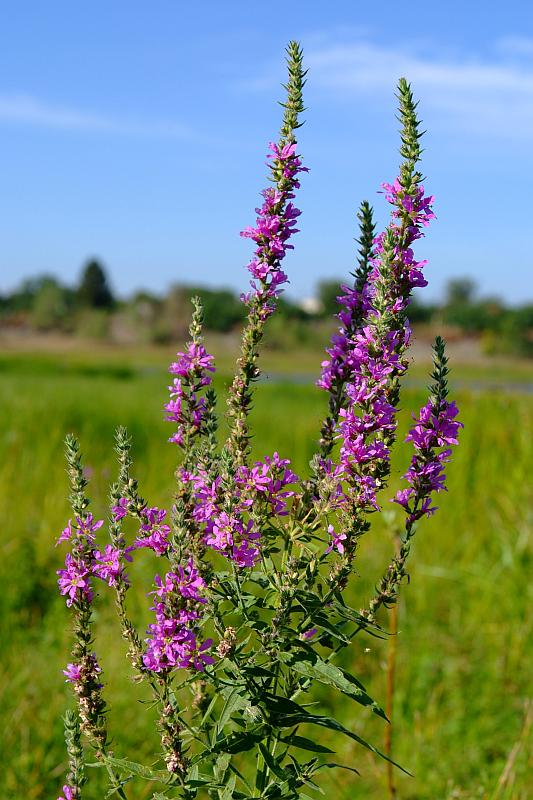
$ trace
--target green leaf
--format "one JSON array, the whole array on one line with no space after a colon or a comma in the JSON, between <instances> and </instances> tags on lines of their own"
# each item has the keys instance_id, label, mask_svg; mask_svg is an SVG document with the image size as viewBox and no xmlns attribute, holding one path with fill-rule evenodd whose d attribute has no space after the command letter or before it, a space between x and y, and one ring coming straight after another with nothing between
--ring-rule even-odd
<instances>
[{"instance_id":1,"label":"green leaf","mask_svg":"<svg viewBox=\"0 0 533 800\"><path fill-rule=\"evenodd\" d=\"M271 695L266 695L265 705L270 714L270 723L273 728L286 727L291 727L302 724L311 724L326 728L343 734L397 767L407 774L410 773L360 736L346 728L339 722L333 718L309 713L305 708L288 699Z\"/></svg>"},{"instance_id":2,"label":"green leaf","mask_svg":"<svg viewBox=\"0 0 533 800\"><path fill-rule=\"evenodd\" d=\"M322 763L318 768L317 766L317 770L321 768L338 768L350 771L360 775L360 772L356 768L341 764L338 764L334 762Z\"/></svg>"},{"instance_id":3,"label":"green leaf","mask_svg":"<svg viewBox=\"0 0 533 800\"><path fill-rule=\"evenodd\" d=\"M200 723L200 728L203 729L207 721L211 715L219 699L219 696L216 692L215 694L210 702L208 707L205 712Z\"/></svg>"},{"instance_id":4,"label":"green leaf","mask_svg":"<svg viewBox=\"0 0 533 800\"><path fill-rule=\"evenodd\" d=\"M268 729L263 725L259 725L246 731L233 733L217 741L212 748L205 753L203 757L205 757L211 753L229 753L233 754L246 751L251 749L260 741L265 738Z\"/></svg>"},{"instance_id":5,"label":"green leaf","mask_svg":"<svg viewBox=\"0 0 533 800\"><path fill-rule=\"evenodd\" d=\"M278 761L269 751L263 742L259 742L259 749L268 768L276 777L282 781L286 781L288 777L287 773Z\"/></svg>"},{"instance_id":6,"label":"green leaf","mask_svg":"<svg viewBox=\"0 0 533 800\"><path fill-rule=\"evenodd\" d=\"M217 758L214 765L214 775L217 780L221 782L224 778L228 769L230 762L231 758L230 754L222 753Z\"/></svg>"},{"instance_id":7,"label":"green leaf","mask_svg":"<svg viewBox=\"0 0 533 800\"><path fill-rule=\"evenodd\" d=\"M220 800L231 800L235 789L237 777L234 773L230 778L226 786L223 791L219 791L219 796Z\"/></svg>"},{"instance_id":8,"label":"green leaf","mask_svg":"<svg viewBox=\"0 0 533 800\"><path fill-rule=\"evenodd\" d=\"M321 613L315 613L312 617L312 625L320 628L331 634L335 638L342 642L344 644L350 644L351 642L350 638L346 636L344 632L340 630L339 626L332 623L326 615Z\"/></svg>"},{"instance_id":9,"label":"green leaf","mask_svg":"<svg viewBox=\"0 0 533 800\"><path fill-rule=\"evenodd\" d=\"M293 736L279 739L283 742L289 745L312 752L323 753L333 753L336 752L314 741L298 735L291 735Z\"/></svg>"},{"instance_id":10,"label":"green leaf","mask_svg":"<svg viewBox=\"0 0 533 800\"><path fill-rule=\"evenodd\" d=\"M117 758L107 755L103 755L102 760L107 764L122 769L149 780L158 781L164 783L170 783L173 779L166 770L154 770L136 762L121 758Z\"/></svg>"},{"instance_id":11,"label":"green leaf","mask_svg":"<svg viewBox=\"0 0 533 800\"><path fill-rule=\"evenodd\" d=\"M237 710L243 710L250 704L248 700L240 695L238 687L229 691L229 694L220 715L217 725L217 735L221 732L230 719L232 714Z\"/></svg>"},{"instance_id":12,"label":"green leaf","mask_svg":"<svg viewBox=\"0 0 533 800\"><path fill-rule=\"evenodd\" d=\"M315 652L297 653L287 665L298 673L307 677L316 679L324 684L333 686L363 706L371 706L373 712L382 718L387 719L385 713L379 706L368 694L360 682L353 676L331 663L323 661Z\"/></svg>"}]
</instances>

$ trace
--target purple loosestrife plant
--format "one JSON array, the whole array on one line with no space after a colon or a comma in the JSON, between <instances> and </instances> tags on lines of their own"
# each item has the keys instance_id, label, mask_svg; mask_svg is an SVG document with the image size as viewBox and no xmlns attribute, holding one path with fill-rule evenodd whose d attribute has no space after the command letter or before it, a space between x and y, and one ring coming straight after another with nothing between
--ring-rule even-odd
<instances>
[{"instance_id":1,"label":"purple loosestrife plant","mask_svg":"<svg viewBox=\"0 0 533 800\"><path fill-rule=\"evenodd\" d=\"M404 520L402 542L364 611L352 609L346 593L359 541L381 509L379 494L387 485L397 425L400 382L408 367L406 352L410 336L407 314L412 288L424 285L423 262L415 260L414 246L432 217L432 198L425 195L417 165L421 154L416 106L406 80L399 80L402 161L398 178L383 188L392 210L389 227L376 237L369 203L360 206L359 260L352 285L340 288L340 327L328 349L319 384L329 395L328 409L309 476L297 477L286 454L274 453L251 463L248 420L262 334L287 277L282 267L299 214L293 202L303 167L296 140L305 75L299 45L288 46L288 83L281 134L268 155L271 186L265 190L255 225L241 234L254 242L251 291L242 298L248 309L236 373L228 394L227 434L220 436L212 378L216 366L202 338L202 307L195 298L188 343L170 366L172 381L164 415L173 428L169 440L177 454L173 503L167 509L151 506L141 495L132 471L131 444L125 429L117 429L118 478L111 488L107 526L87 511L86 483L76 440L67 437L67 456L73 516L58 539L68 549L57 583L74 622L73 655L63 671L77 703L77 711L66 713L65 730L69 767L62 791L64 800L81 800L89 766L107 769L110 793L126 798L132 781L152 781L154 800L177 798L298 798L314 785L321 768L335 766L312 730L327 728L382 756L374 746L317 708L312 696L315 684L325 684L365 710L385 719L385 714L356 677L335 664L335 656L359 634L379 631L378 609L396 602L417 523L434 512L433 495L445 488L444 469L460 428L455 404L447 401L447 368L443 341L437 338L434 351L435 368L429 401L420 411L406 440L414 452L403 486L392 500ZM104 671L93 643L93 610L110 591L113 595L134 678L147 683L158 711L159 745L147 765L109 749ZM128 609L130 562L149 558L154 579L144 590L153 617L144 631ZM93 749L96 760L87 764L87 749ZM101 541L106 526L110 539Z\"/></svg>"}]
</instances>

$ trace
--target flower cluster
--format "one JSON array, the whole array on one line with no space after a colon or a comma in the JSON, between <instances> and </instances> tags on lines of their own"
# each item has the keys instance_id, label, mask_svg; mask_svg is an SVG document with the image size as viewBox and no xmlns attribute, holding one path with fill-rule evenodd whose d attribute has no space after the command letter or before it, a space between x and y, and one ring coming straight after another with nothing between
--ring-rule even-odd
<instances>
[{"instance_id":1,"label":"flower cluster","mask_svg":"<svg viewBox=\"0 0 533 800\"><path fill-rule=\"evenodd\" d=\"M231 478L231 498L227 493L221 476L211 479L204 471L194 475L182 471L182 480L192 483L192 494L194 502L193 517L200 526L204 536L204 543L233 561L239 567L253 567L259 559L260 534L256 520L264 516L285 516L288 512L287 500L294 495L294 491L286 488L299 479L289 467L289 460L280 458L277 452L261 461L256 462L252 468L241 466Z\"/></svg>"},{"instance_id":2,"label":"flower cluster","mask_svg":"<svg viewBox=\"0 0 533 800\"><path fill-rule=\"evenodd\" d=\"M188 438L197 434L201 429L207 410L206 398L198 396L198 392L212 383L209 373L216 371L213 365L213 356L208 354L203 344L192 341L187 344L186 351L177 353L177 361L172 363L169 368L169 372L175 376L172 385L168 387L170 394L170 400L165 406L166 420L177 424L178 428L169 441L184 447Z\"/></svg>"},{"instance_id":3,"label":"flower cluster","mask_svg":"<svg viewBox=\"0 0 533 800\"><path fill-rule=\"evenodd\" d=\"M393 382L405 372L407 365L403 357L410 340L410 329L405 313L412 289L424 284L422 268L426 262L415 261L411 244L423 235L422 230L434 216L431 209L433 198L425 196L423 187L415 181L406 191L399 178L391 185L385 184L387 200L393 205L392 220L385 233L378 235L373 242L374 255L369 259L369 270L364 284L354 288L343 287L344 293L338 300L344 307L340 313L341 327L328 351L330 358L323 362L319 386L333 393L342 382L346 405L339 410L337 433L341 443L340 460L343 476L352 488L351 505L364 510L378 509L377 492L382 484L382 477L388 469L390 450L397 424Z\"/></svg>"},{"instance_id":4,"label":"flower cluster","mask_svg":"<svg viewBox=\"0 0 533 800\"><path fill-rule=\"evenodd\" d=\"M171 530L170 526L164 522L167 514L165 510L154 507L150 507L142 510L140 514L141 522L139 534L134 543L134 548L140 548L144 547L152 549L159 556L165 554L169 548L169 538Z\"/></svg>"},{"instance_id":5,"label":"flower cluster","mask_svg":"<svg viewBox=\"0 0 533 800\"><path fill-rule=\"evenodd\" d=\"M164 673L176 668L186 668L203 671L205 666L215 662L208 652L212 644L212 640L208 639L199 645L196 633L196 627L200 616L199 607L207 601L200 593L205 587L205 583L194 566L191 559L185 566L179 565L175 572L168 572L163 579L157 575L155 580L156 588L153 593L155 598L154 609L157 621L149 626L146 651L143 657L144 666L152 672Z\"/></svg>"},{"instance_id":6,"label":"flower cluster","mask_svg":"<svg viewBox=\"0 0 533 800\"><path fill-rule=\"evenodd\" d=\"M294 491L285 488L289 485L296 483L300 478L290 469L290 460L281 458L276 451L272 457L266 456L263 461L257 461L251 469L245 466L240 467L235 478L236 484L240 487L242 498L242 504L251 508L257 505L264 506L270 515L279 516L285 516L288 512L287 500L294 495Z\"/></svg>"},{"instance_id":7,"label":"flower cluster","mask_svg":"<svg viewBox=\"0 0 533 800\"><path fill-rule=\"evenodd\" d=\"M56 542L71 541L72 545L72 552L67 552L65 558L65 568L57 571L58 577L58 583L61 595L66 596L66 603L68 607L81 601L90 604L94 597L90 578L94 576L114 587L119 579L127 584L128 578L124 571L123 559L130 561L129 548L120 549L107 544L103 552L95 548L95 533L103 524L103 520L94 521L93 515L89 513L84 517L77 516L74 525L70 519Z\"/></svg>"},{"instance_id":8,"label":"flower cluster","mask_svg":"<svg viewBox=\"0 0 533 800\"><path fill-rule=\"evenodd\" d=\"M455 402L450 403L443 401L436 403L431 399L421 408L414 425L406 437L406 441L412 441L415 451L410 466L404 476L409 487L398 491L393 501L402 506L408 515L408 522L412 523L424 515L429 516L437 510L432 504L432 494L446 490L444 466L448 461L451 454L450 445L458 445L458 431L464 425L455 419L458 414L458 409ZM437 452L437 448L445 448Z\"/></svg>"},{"instance_id":9,"label":"flower cluster","mask_svg":"<svg viewBox=\"0 0 533 800\"><path fill-rule=\"evenodd\" d=\"M241 232L241 236L252 239L257 245L254 257L247 267L254 280L250 281L253 291L242 297L248 305L254 300L259 301L262 317L266 318L275 310L274 302L281 292L281 286L289 280L281 267L281 263L288 249L293 249L288 241L293 234L297 232L296 221L301 212L291 202L294 197L294 190L300 187L297 175L306 170L296 152L296 143L292 142L276 144L271 142L269 146L271 152L268 155L275 185L262 191L263 205L256 209L257 217L255 227L248 227Z\"/></svg>"},{"instance_id":10,"label":"flower cluster","mask_svg":"<svg viewBox=\"0 0 533 800\"><path fill-rule=\"evenodd\" d=\"M67 682L76 685L74 686L86 684L89 678L94 679L103 671L99 665L95 653L87 654L82 664L69 663L66 670L62 670ZM102 688L102 684L98 684L98 688Z\"/></svg>"},{"instance_id":11,"label":"flower cluster","mask_svg":"<svg viewBox=\"0 0 533 800\"><path fill-rule=\"evenodd\" d=\"M423 274L423 269L427 264L427 260L415 260L412 244L424 236L423 230L435 217L433 210L434 197L430 195L426 196L423 185L415 183L408 188L403 187L401 175L391 184L383 183L386 200L393 206L391 223L386 232L379 234L374 241L376 255L371 261L372 266L364 292L363 305L367 312L373 313L373 302L383 278L382 273L382 263L388 249L393 249L390 255L394 280L388 286L388 301L395 315L407 308L411 291L415 288L427 286L427 281Z\"/></svg>"}]
</instances>

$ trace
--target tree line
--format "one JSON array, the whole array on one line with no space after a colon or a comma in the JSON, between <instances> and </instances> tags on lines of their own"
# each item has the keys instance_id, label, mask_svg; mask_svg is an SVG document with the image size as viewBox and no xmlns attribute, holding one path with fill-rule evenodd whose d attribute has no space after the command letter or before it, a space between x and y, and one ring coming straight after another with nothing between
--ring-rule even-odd
<instances>
[{"instance_id":1,"label":"tree line","mask_svg":"<svg viewBox=\"0 0 533 800\"><path fill-rule=\"evenodd\" d=\"M232 289L175 284L163 296L146 291L138 291L125 300L114 295L105 267L95 259L86 262L76 286L65 285L52 275L42 275L24 280L14 291L0 295L0 327L24 331L54 332L120 341L143 341L162 344L182 339L187 330L190 314L190 298L198 294L203 300L206 330L227 334L239 328L246 311L237 294ZM441 303L420 303L415 296L409 308L409 317L413 324L419 326L443 325L457 335L480 337L485 352L514 354L533 357L533 301L512 308L497 297L481 297L475 284L469 277L449 281ZM271 321L270 344L281 347L288 339L301 344L312 343L315 337L322 336L324 326L339 309L337 299L341 280L327 279L318 284L313 302L296 302L286 295L282 297L277 318Z\"/></svg>"}]
</instances>

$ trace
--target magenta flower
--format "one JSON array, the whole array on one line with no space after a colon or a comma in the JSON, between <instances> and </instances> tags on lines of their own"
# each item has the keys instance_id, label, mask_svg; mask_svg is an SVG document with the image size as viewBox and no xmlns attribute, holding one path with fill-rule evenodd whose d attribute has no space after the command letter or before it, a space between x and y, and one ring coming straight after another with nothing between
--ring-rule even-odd
<instances>
[{"instance_id":1,"label":"magenta flower","mask_svg":"<svg viewBox=\"0 0 533 800\"><path fill-rule=\"evenodd\" d=\"M328 553L335 549L341 554L345 553L344 552L344 548L343 541L347 539L346 534L342 533L336 533L332 524L328 525L328 532L331 538L330 544L329 545L325 552Z\"/></svg>"},{"instance_id":2,"label":"magenta flower","mask_svg":"<svg viewBox=\"0 0 533 800\"><path fill-rule=\"evenodd\" d=\"M120 550L107 544L103 552L97 550L94 554L93 573L107 583L110 587L116 586L120 579L127 584L128 579L124 572L123 565L121 559L124 558L131 562L132 558L129 554L129 547L125 550Z\"/></svg>"},{"instance_id":3,"label":"magenta flower","mask_svg":"<svg viewBox=\"0 0 533 800\"><path fill-rule=\"evenodd\" d=\"M139 548L146 547L152 549L159 556L165 554L170 546L169 541L171 530L170 526L164 523L167 512L163 509L154 507L144 509L142 513L142 520L138 536L134 543L134 548Z\"/></svg>"},{"instance_id":4,"label":"magenta flower","mask_svg":"<svg viewBox=\"0 0 533 800\"><path fill-rule=\"evenodd\" d=\"M169 402L164 406L166 413L165 420L177 424L177 429L168 441L184 447L189 436L195 436L201 433L207 411L206 399L198 395L198 392L211 384L212 379L209 373L214 373L213 356L208 354L203 344L193 340L186 345L186 351L177 353L177 360L170 365L169 372L175 376L172 385L168 387L170 394ZM194 328L195 314L200 310L196 306L193 315L193 326L190 330L194 339Z\"/></svg>"},{"instance_id":5,"label":"magenta flower","mask_svg":"<svg viewBox=\"0 0 533 800\"><path fill-rule=\"evenodd\" d=\"M81 681L81 670L79 665L71 663L69 663L66 670L63 670L63 674L67 677L65 682L75 683Z\"/></svg>"},{"instance_id":6,"label":"magenta flower","mask_svg":"<svg viewBox=\"0 0 533 800\"><path fill-rule=\"evenodd\" d=\"M280 146L274 143L269 144L270 152L267 157L271 162L270 166L276 186L262 190L263 203L261 207L256 209L257 217L255 227L248 227L241 232L241 236L252 239L257 245L254 257L248 265L248 269L252 276L251 286L253 291L243 296L244 302L250 305L254 300L259 304L261 319L267 318L275 309L275 300L281 292L281 286L289 280L281 268L281 263L288 249L293 249L288 241L293 234L297 232L296 221L301 212L290 202L294 197L294 190L299 188L298 174L307 170L301 163L301 159L296 153L296 145L294 141ZM280 173L284 180L280 181Z\"/></svg>"},{"instance_id":7,"label":"magenta flower","mask_svg":"<svg viewBox=\"0 0 533 800\"><path fill-rule=\"evenodd\" d=\"M180 594L183 598L189 599L201 603L207 602L199 593L207 585L194 566L191 559L185 567L178 565L177 572L170 572L166 574L164 580L156 574L155 581L157 588L153 593L162 598L176 592Z\"/></svg>"},{"instance_id":8,"label":"magenta flower","mask_svg":"<svg viewBox=\"0 0 533 800\"><path fill-rule=\"evenodd\" d=\"M77 790L72 788L68 785L63 785L62 789L63 795L57 798L57 800L77 800Z\"/></svg>"},{"instance_id":9,"label":"magenta flower","mask_svg":"<svg viewBox=\"0 0 533 800\"><path fill-rule=\"evenodd\" d=\"M188 379L195 375L199 376L205 383L202 385L206 385L212 381L205 373L216 371L213 363L214 359L212 355L208 354L205 348L202 344L197 344L190 342L187 346L187 351L177 353L178 360L170 365L169 370L170 373Z\"/></svg>"},{"instance_id":10,"label":"magenta flower","mask_svg":"<svg viewBox=\"0 0 533 800\"><path fill-rule=\"evenodd\" d=\"M112 507L112 515L116 522L117 521L123 518L127 515L128 511L128 499L125 497L121 497L118 501L116 505Z\"/></svg>"},{"instance_id":11,"label":"magenta flower","mask_svg":"<svg viewBox=\"0 0 533 800\"><path fill-rule=\"evenodd\" d=\"M88 602L92 601L93 595L90 583L90 571L84 561L75 559L70 553L67 553L65 559L65 569L56 570L59 576L58 583L61 595L67 595L66 605L69 607L74 603L84 599Z\"/></svg>"},{"instance_id":12,"label":"magenta flower","mask_svg":"<svg viewBox=\"0 0 533 800\"><path fill-rule=\"evenodd\" d=\"M457 445L458 430L464 425L455 419L459 412L455 402L449 403L443 400L436 404L430 399L421 409L414 425L406 436L406 441L411 441L415 449L415 454L407 471L404 476L409 486L398 491L393 501L403 507L408 515L408 521L413 522L424 515L431 516L438 508L431 505L433 493L445 491L445 465L449 460L452 451L445 445ZM434 452L440 447L446 447L439 452Z\"/></svg>"}]
</instances>

